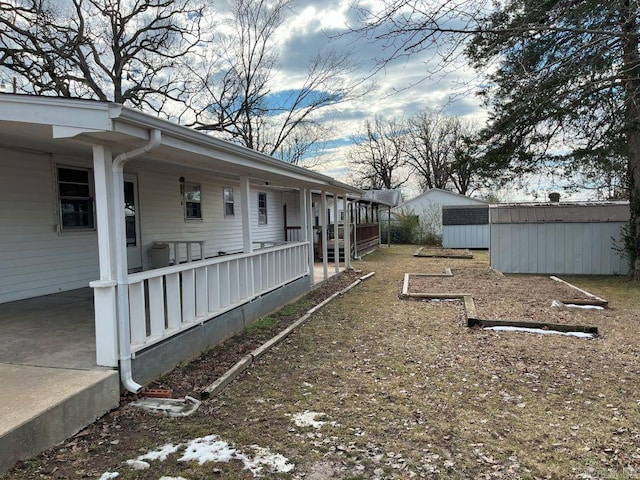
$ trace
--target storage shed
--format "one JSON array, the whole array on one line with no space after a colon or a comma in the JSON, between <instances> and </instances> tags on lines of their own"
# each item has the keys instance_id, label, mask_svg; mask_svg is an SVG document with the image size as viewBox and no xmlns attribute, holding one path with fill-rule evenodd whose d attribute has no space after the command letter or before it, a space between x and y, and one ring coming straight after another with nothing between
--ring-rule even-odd
<instances>
[{"instance_id":1,"label":"storage shed","mask_svg":"<svg viewBox=\"0 0 640 480\"><path fill-rule=\"evenodd\" d=\"M489 206L490 234L490 259L491 267L506 273L581 274L627 274L629 264L620 251L622 230L629 217L629 202L613 202L550 203L528 204L501 204Z\"/></svg>"},{"instance_id":2,"label":"storage shed","mask_svg":"<svg viewBox=\"0 0 640 480\"><path fill-rule=\"evenodd\" d=\"M486 204L472 205L442 206L442 216L443 232L442 243L444 248L458 248L489 249L489 206Z\"/></svg>"}]
</instances>

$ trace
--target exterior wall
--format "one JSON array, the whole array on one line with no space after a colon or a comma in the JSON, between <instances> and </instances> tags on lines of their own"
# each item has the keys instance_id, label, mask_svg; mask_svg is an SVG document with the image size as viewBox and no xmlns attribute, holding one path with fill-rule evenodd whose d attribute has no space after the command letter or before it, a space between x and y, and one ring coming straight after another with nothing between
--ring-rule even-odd
<instances>
[{"instance_id":1,"label":"exterior wall","mask_svg":"<svg viewBox=\"0 0 640 480\"><path fill-rule=\"evenodd\" d=\"M55 163L73 166L91 167L91 160L73 159L45 154L27 153L9 149L0 148L0 203L3 207L0 212L0 303L85 287L99 276L97 257L97 236L95 231L74 232L70 231L57 231L58 220L56 187L54 179Z\"/></svg>"},{"instance_id":2,"label":"exterior wall","mask_svg":"<svg viewBox=\"0 0 640 480\"><path fill-rule=\"evenodd\" d=\"M92 168L92 159L73 158L26 152L0 148L0 204L10 207L0 210L0 303L86 287L99 277L97 241L97 231L57 231L58 215L55 164ZM221 180L212 175L199 172L192 176L185 175L185 180L202 184L202 220L185 220L179 184L179 174L136 169L133 161L134 168L127 168L125 173L136 174L138 189L138 215L143 270L149 268L149 250L154 241L205 240L205 256L217 256L219 252L234 253L242 250L242 208L239 182L232 180ZM284 229L281 192L263 189L267 193L268 225L258 225L257 190L252 185L251 196L251 223L255 241L284 241ZM223 187L234 187L235 216L225 218L223 211ZM181 260L186 259L186 250L181 248ZM194 246L194 257L199 259L199 253Z\"/></svg>"},{"instance_id":3,"label":"exterior wall","mask_svg":"<svg viewBox=\"0 0 640 480\"><path fill-rule=\"evenodd\" d=\"M489 224L484 225L444 225L443 230L442 244L444 248L461 248L484 249L489 248Z\"/></svg>"},{"instance_id":4,"label":"exterior wall","mask_svg":"<svg viewBox=\"0 0 640 480\"><path fill-rule=\"evenodd\" d=\"M242 251L242 208L239 182L233 181L221 181L213 176L200 174L191 176L185 175L186 182L200 183L202 195L202 220L185 220L179 183L180 175L145 171L137 173L138 181L140 221L143 269L149 269L149 250L154 241L161 242L179 240L204 241L205 257L217 256L220 252L231 253ZM235 213L233 217L225 217L223 207L223 187L232 187L234 191L234 207ZM181 248L181 260L186 260L186 250ZM175 255L172 249L171 258Z\"/></svg>"},{"instance_id":5,"label":"exterior wall","mask_svg":"<svg viewBox=\"0 0 640 480\"><path fill-rule=\"evenodd\" d=\"M250 214L253 237L253 241L284 241L284 225L282 192L267 190L269 189L261 188L251 186L251 210ZM258 220L258 192L263 192L267 194L267 224L261 226Z\"/></svg>"},{"instance_id":6,"label":"exterior wall","mask_svg":"<svg viewBox=\"0 0 640 480\"><path fill-rule=\"evenodd\" d=\"M491 267L506 273L582 274L626 274L628 270L627 262L616 249L616 244L613 239L620 239L623 222L602 222L598 223L568 223L490 224L490 255Z\"/></svg>"},{"instance_id":7,"label":"exterior wall","mask_svg":"<svg viewBox=\"0 0 640 480\"><path fill-rule=\"evenodd\" d=\"M286 204L287 210L287 226L302 226L302 217L300 214L300 194L296 192L297 193L288 192L284 192L282 195L283 204Z\"/></svg>"}]
</instances>

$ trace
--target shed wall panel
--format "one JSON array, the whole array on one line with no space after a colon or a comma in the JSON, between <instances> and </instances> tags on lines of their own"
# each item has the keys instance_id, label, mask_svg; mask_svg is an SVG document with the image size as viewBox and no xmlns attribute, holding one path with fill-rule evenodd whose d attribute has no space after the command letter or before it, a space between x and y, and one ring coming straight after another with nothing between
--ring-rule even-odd
<instances>
[{"instance_id":1,"label":"shed wall panel","mask_svg":"<svg viewBox=\"0 0 640 480\"><path fill-rule=\"evenodd\" d=\"M443 238L442 240L444 248L471 248L484 249L489 248L489 224L485 225L445 225L443 228Z\"/></svg>"},{"instance_id":2,"label":"shed wall panel","mask_svg":"<svg viewBox=\"0 0 640 480\"><path fill-rule=\"evenodd\" d=\"M490 259L492 268L508 273L573 274L626 274L628 270L627 262L616 248L624 222L602 222L600 223L518 224L492 224L490 228Z\"/></svg>"}]
</instances>

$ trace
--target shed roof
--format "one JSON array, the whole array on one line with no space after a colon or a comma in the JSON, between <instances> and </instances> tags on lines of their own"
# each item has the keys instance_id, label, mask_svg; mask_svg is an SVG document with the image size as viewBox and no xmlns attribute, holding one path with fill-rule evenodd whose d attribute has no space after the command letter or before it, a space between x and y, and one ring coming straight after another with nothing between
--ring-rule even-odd
<instances>
[{"instance_id":1,"label":"shed roof","mask_svg":"<svg viewBox=\"0 0 640 480\"><path fill-rule=\"evenodd\" d=\"M368 201L379 204L385 205L391 207L397 206L401 201L401 191L398 189L382 189L378 190L365 190L361 198L364 201Z\"/></svg>"},{"instance_id":2,"label":"shed roof","mask_svg":"<svg viewBox=\"0 0 640 480\"><path fill-rule=\"evenodd\" d=\"M559 222L572 223L615 222L626 222L629 218L629 203L625 201L612 201L608 202L578 202L544 203L500 204L490 206L490 223L495 224L524 223L555 223Z\"/></svg>"}]
</instances>

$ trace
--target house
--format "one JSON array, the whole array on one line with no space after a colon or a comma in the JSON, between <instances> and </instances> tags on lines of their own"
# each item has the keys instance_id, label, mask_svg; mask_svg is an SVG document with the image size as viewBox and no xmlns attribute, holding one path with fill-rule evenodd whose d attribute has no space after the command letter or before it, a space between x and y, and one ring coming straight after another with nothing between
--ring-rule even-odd
<instances>
[{"instance_id":1,"label":"house","mask_svg":"<svg viewBox=\"0 0 640 480\"><path fill-rule=\"evenodd\" d=\"M0 470L25 454L31 454L61 440L118 403L119 386L137 393L152 379L241 330L255 320L309 290L314 283L312 196L341 198L348 205L362 194L358 189L325 176L117 104L84 100L0 94L0 200L4 207L0 219L0 329L0 379L6 387L10 375L39 386L33 366L51 368L50 379L61 366L75 380L88 371L101 374L98 406L73 420L61 417L55 421L66 427L45 434L16 429L0 433L10 440L0 444ZM296 228L298 238L290 239L286 230ZM323 280L330 274L325 256ZM47 444L36 442L40 435Z\"/></svg>"},{"instance_id":2,"label":"house","mask_svg":"<svg viewBox=\"0 0 640 480\"><path fill-rule=\"evenodd\" d=\"M623 200L603 202L567 202L500 204L490 206L490 263L492 268L506 273L615 275L628 273L628 263L622 252L622 230L629 220L629 204Z\"/></svg>"},{"instance_id":3,"label":"house","mask_svg":"<svg viewBox=\"0 0 640 480\"><path fill-rule=\"evenodd\" d=\"M438 236L442 236L443 232L443 221L442 210L443 206L474 205L488 205L484 201L436 188L427 191L401 204L392 210L396 213L409 213L419 216L421 223L429 228L434 235Z\"/></svg>"}]
</instances>

